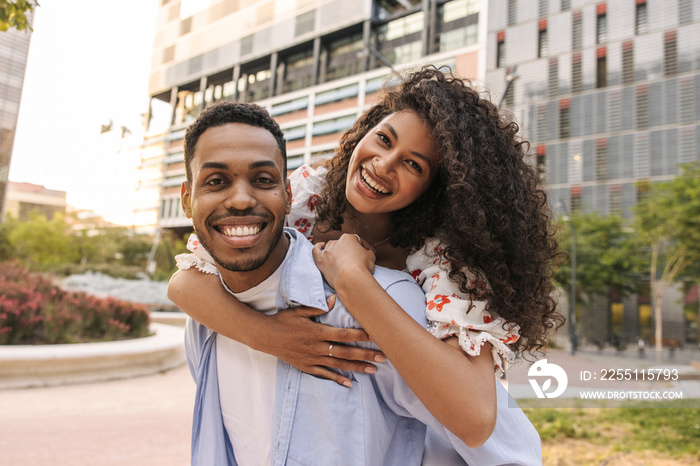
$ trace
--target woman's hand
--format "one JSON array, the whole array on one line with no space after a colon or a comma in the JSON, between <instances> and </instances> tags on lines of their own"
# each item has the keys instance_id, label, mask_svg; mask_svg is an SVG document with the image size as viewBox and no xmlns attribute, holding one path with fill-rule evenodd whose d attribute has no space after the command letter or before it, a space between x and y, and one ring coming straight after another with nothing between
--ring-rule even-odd
<instances>
[{"instance_id":1,"label":"woman's hand","mask_svg":"<svg viewBox=\"0 0 700 466\"><path fill-rule=\"evenodd\" d=\"M348 378L328 368L334 368L369 373L376 373L376 367L365 361L383 362L387 360L381 352L373 350L343 345L342 343L371 340L365 331L361 329L337 328L317 323L310 319L325 312L316 308L299 307L292 309L284 310L268 317L266 334L269 338L262 342L260 350L274 355L291 365L306 373L334 381L339 384L351 387L351 382ZM336 298L333 294L328 300L329 310L334 306Z\"/></svg>"},{"instance_id":2,"label":"woman's hand","mask_svg":"<svg viewBox=\"0 0 700 466\"><path fill-rule=\"evenodd\" d=\"M356 235L350 234L344 234L337 240L318 243L313 247L313 256L316 264L326 281L332 288L336 289L342 285L345 277L359 273L366 272L371 275L374 270L376 256L370 245Z\"/></svg>"}]
</instances>

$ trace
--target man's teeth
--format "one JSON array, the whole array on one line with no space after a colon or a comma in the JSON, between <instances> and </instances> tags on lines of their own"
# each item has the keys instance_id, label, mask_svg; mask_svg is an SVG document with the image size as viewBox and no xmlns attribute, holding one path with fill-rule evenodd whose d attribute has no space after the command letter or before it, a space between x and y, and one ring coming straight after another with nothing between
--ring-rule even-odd
<instances>
[{"instance_id":1,"label":"man's teeth","mask_svg":"<svg viewBox=\"0 0 700 466\"><path fill-rule=\"evenodd\" d=\"M227 236L233 236L240 237L254 235L260 231L260 227L256 226L249 227L245 226L241 227L241 226L236 227L230 226L222 226L221 229L222 233Z\"/></svg>"},{"instance_id":2,"label":"man's teeth","mask_svg":"<svg viewBox=\"0 0 700 466\"><path fill-rule=\"evenodd\" d=\"M363 167L361 171L360 170L361 177L365 184L366 184L371 188L378 193L383 194L389 194L389 191L388 191L376 183L372 180L365 176L365 170Z\"/></svg>"}]
</instances>

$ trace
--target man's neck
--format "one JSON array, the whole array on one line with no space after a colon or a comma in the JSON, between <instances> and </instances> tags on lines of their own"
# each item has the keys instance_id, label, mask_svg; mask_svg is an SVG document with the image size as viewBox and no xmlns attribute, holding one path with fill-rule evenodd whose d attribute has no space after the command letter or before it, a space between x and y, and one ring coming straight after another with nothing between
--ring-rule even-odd
<instances>
[{"instance_id":1,"label":"man's neck","mask_svg":"<svg viewBox=\"0 0 700 466\"><path fill-rule=\"evenodd\" d=\"M234 293L239 293L244 292L258 285L274 274L274 273L283 263L290 245L289 237L283 232L280 239L275 246L263 265L257 269L243 272L237 272L226 269L217 264L217 268L229 289Z\"/></svg>"}]
</instances>

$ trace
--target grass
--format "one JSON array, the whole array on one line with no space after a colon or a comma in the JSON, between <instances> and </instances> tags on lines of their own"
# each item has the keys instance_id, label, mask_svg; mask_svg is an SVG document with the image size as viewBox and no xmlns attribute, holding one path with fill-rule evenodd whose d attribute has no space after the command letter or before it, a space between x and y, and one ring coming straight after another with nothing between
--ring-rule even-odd
<instances>
[{"instance_id":1,"label":"grass","mask_svg":"<svg viewBox=\"0 0 700 466\"><path fill-rule=\"evenodd\" d=\"M528 400L521 400L519 404L540 434L543 442L544 464L570 465L599 464L700 464L700 400L678 400L670 402L620 403L611 408L603 402L596 408L527 408Z\"/></svg>"}]
</instances>

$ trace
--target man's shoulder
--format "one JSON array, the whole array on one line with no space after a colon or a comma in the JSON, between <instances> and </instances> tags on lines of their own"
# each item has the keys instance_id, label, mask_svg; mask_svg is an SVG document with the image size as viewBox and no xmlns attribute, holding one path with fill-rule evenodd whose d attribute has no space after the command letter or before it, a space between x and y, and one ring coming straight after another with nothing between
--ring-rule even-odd
<instances>
[{"instance_id":1,"label":"man's shoulder","mask_svg":"<svg viewBox=\"0 0 700 466\"><path fill-rule=\"evenodd\" d=\"M405 272L380 266L376 266L373 274L378 283L385 287L398 282L406 282L411 285L415 285L416 287L420 288L416 282L411 276L411 275Z\"/></svg>"},{"instance_id":2,"label":"man's shoulder","mask_svg":"<svg viewBox=\"0 0 700 466\"><path fill-rule=\"evenodd\" d=\"M425 296L421 288L412 276L405 272L400 271L383 267L375 267L374 276L376 280L394 300L401 307L418 322L422 324L427 325L425 313Z\"/></svg>"}]
</instances>

